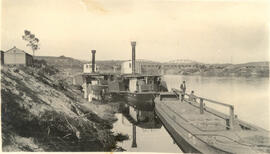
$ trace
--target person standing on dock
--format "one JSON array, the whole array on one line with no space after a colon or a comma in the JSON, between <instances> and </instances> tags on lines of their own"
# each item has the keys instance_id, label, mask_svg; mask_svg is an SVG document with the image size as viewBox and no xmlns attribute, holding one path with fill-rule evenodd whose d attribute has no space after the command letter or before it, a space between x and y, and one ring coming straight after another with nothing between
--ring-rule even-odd
<instances>
[{"instance_id":1,"label":"person standing on dock","mask_svg":"<svg viewBox=\"0 0 270 154\"><path fill-rule=\"evenodd\" d=\"M186 90L186 85L184 80L180 87L181 91L182 91L181 94L181 103L184 99L184 98Z\"/></svg>"}]
</instances>

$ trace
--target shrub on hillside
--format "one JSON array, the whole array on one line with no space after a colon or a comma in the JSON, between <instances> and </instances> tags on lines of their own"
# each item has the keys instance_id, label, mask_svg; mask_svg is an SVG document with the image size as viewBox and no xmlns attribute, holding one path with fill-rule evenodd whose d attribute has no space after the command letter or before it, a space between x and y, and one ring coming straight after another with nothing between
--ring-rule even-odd
<instances>
[{"instance_id":1,"label":"shrub on hillside","mask_svg":"<svg viewBox=\"0 0 270 154\"><path fill-rule=\"evenodd\" d=\"M34 63L34 67L39 68L40 68L39 72L45 73L49 75L54 75L60 72L59 71L59 70L53 66L46 64L48 63L44 60L36 60L35 58Z\"/></svg>"}]
</instances>

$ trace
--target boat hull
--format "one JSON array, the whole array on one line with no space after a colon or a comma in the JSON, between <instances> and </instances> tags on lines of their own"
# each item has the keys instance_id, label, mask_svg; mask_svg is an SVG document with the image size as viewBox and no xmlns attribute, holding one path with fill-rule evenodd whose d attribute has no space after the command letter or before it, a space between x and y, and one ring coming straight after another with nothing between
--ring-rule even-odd
<instances>
[{"instance_id":1,"label":"boat hull","mask_svg":"<svg viewBox=\"0 0 270 154\"><path fill-rule=\"evenodd\" d=\"M128 102L139 103L137 102L142 103L140 102L148 103L152 103L155 97L155 94L151 93L148 94L144 93L127 93L125 96L125 97Z\"/></svg>"},{"instance_id":2,"label":"boat hull","mask_svg":"<svg viewBox=\"0 0 270 154\"><path fill-rule=\"evenodd\" d=\"M156 92L145 93L135 92L134 93L130 92L110 92L110 95L111 101L124 101L130 103L130 105L135 106L133 105L138 106L138 104L149 104L153 105L154 99L157 94Z\"/></svg>"},{"instance_id":3,"label":"boat hull","mask_svg":"<svg viewBox=\"0 0 270 154\"><path fill-rule=\"evenodd\" d=\"M158 111L155 107L155 112L157 116L158 116L161 121L163 125L166 129L167 131L174 140L176 143L180 148L183 152L188 153L199 153L199 151L190 144L187 142L185 140L167 121L162 115L159 110Z\"/></svg>"},{"instance_id":4,"label":"boat hull","mask_svg":"<svg viewBox=\"0 0 270 154\"><path fill-rule=\"evenodd\" d=\"M160 119L167 130L171 135L174 139L177 144L184 152L193 153L207 153L212 154L219 153L227 154L231 152L224 151L220 149L214 147L206 143L192 134L185 126L187 124L182 123L178 123L175 119L177 115L167 113L168 111L163 110L165 104L155 101L155 111L157 115Z\"/></svg>"},{"instance_id":5,"label":"boat hull","mask_svg":"<svg viewBox=\"0 0 270 154\"><path fill-rule=\"evenodd\" d=\"M126 102L127 100L125 96L125 94L121 93L111 93L109 94L110 98L110 101L115 102Z\"/></svg>"}]
</instances>

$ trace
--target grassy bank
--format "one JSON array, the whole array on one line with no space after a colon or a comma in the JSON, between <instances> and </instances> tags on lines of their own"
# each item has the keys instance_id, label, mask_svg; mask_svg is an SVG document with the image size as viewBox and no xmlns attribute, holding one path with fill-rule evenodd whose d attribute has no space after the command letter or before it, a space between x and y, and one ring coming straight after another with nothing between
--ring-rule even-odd
<instances>
[{"instance_id":1,"label":"grassy bank","mask_svg":"<svg viewBox=\"0 0 270 154\"><path fill-rule=\"evenodd\" d=\"M81 97L81 92L79 87L75 87L68 84L59 75L59 71L51 66L44 65L41 67L7 67L2 66L1 71L1 91L2 111L1 115L2 125L2 150L5 151L111 151L116 149L115 145L120 135L115 135L111 132L112 124L116 119L111 111L105 105L97 107L98 105L90 104Z\"/></svg>"}]
</instances>

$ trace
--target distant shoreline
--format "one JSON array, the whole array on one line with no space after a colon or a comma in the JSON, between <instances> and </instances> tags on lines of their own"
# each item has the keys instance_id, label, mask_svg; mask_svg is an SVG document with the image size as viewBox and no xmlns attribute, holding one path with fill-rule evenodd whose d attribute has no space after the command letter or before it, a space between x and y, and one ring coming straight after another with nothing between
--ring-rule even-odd
<instances>
[{"instance_id":1,"label":"distant shoreline","mask_svg":"<svg viewBox=\"0 0 270 154\"><path fill-rule=\"evenodd\" d=\"M238 64L209 64L199 63L192 61L189 63L162 63L145 60L138 60L138 62L142 67L142 72L140 73L147 74L167 74L171 75L200 76L204 76L211 77L209 76L218 77L246 77L244 78L253 77L269 77L269 62L265 61L261 62L253 62ZM91 63L89 62L79 60L69 57L62 56L58 57L54 57L38 56L37 59L41 60L45 60L50 65L52 65L71 74L79 73L83 71L83 65L86 63ZM119 66L116 73L121 73L121 64L125 61L117 60L97 60L96 63L100 68L99 70L102 72L114 72L113 66Z\"/></svg>"},{"instance_id":2,"label":"distant shoreline","mask_svg":"<svg viewBox=\"0 0 270 154\"><path fill-rule=\"evenodd\" d=\"M193 74L186 75L180 74L163 74L166 75L178 76L193 77L211 77L215 78L213 77L220 78L246 78L244 79L253 78L269 78L269 76L237 76L233 75L235 76L231 75L232 76L228 75L227 76L215 75L209 75Z\"/></svg>"},{"instance_id":3,"label":"distant shoreline","mask_svg":"<svg viewBox=\"0 0 270 154\"><path fill-rule=\"evenodd\" d=\"M216 69L218 68L209 68L203 71L197 69L189 70L178 70L174 69L166 70L168 71L164 74L180 75L187 76L194 76L217 77L243 77L247 78L254 77L268 77L269 79L269 67L258 66L250 68L249 68L246 66L242 66L233 65L231 69L230 67L229 70L227 67Z\"/></svg>"}]
</instances>

